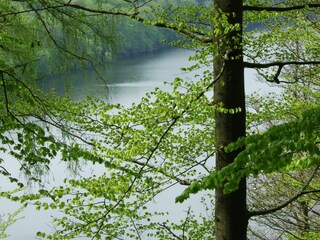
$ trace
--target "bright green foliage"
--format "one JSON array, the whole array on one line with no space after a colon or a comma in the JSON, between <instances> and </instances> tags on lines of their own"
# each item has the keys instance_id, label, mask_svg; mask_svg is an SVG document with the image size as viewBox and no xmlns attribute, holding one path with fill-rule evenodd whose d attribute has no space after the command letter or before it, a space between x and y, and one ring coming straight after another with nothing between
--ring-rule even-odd
<instances>
[{"instance_id":1,"label":"bright green foliage","mask_svg":"<svg viewBox=\"0 0 320 240\"><path fill-rule=\"evenodd\" d=\"M319 164L319 132L320 110L318 104L319 69L317 65L319 50L316 46L320 37L317 19L312 18L320 8L309 8L283 12L261 11L244 11L245 29L243 43L246 59L244 67L257 68L264 80L275 83L290 82L280 97L254 95L248 98L248 136L223 148L229 152L239 149L243 149L234 162L218 172L214 171L214 157L215 153L214 124L215 111L233 115L245 109L226 109L221 103L213 102L211 96L215 81L212 71L212 58L218 55L221 42L231 40L224 37L241 26L226 24L227 17L209 5L182 6L173 4L162 8L140 1L42 1L39 7L36 1L1 1L1 7L9 12L25 11L31 14L20 14L9 22L3 21L0 39L1 47L0 77L2 90L0 138L4 147L0 150L13 156L21 162L21 169L28 175L30 180L39 180L50 166L50 160L57 157L70 164L87 164L98 165L101 171L95 175L65 179L63 186L56 186L49 190L43 188L38 193L22 196L9 193L0 193L4 197L16 201L33 202L38 209L62 211L65 215L55 219L56 231L51 234L38 233L39 237L50 239L73 239L82 235L94 239L140 239L144 237L194 239L200 236L204 239L214 239L212 203L204 202L210 217L195 216L191 206L182 222L169 223L169 213L150 209L153 200L175 185L189 186L175 201L182 202L198 191L224 186L226 194L237 189L240 179L280 171L291 171ZM90 65L95 64L96 48L104 55L113 44L91 48L97 42L92 36L99 36L107 40L109 36L96 21L111 21L110 15L122 15L142 23L171 29L185 36L175 44L197 49L195 56L190 59L198 61L185 71L206 67L204 71L189 82L177 77L171 86L173 91L167 92L157 89L147 95L138 103L126 108L90 98L77 104L67 97L59 98L53 94L45 94L37 90L33 81L36 77L35 62L44 55L59 56L58 65L70 61L69 57L76 59L71 66L81 60ZM245 5L268 6L270 1L245 1ZM17 34L27 23L35 28L27 28L29 39ZM277 7L286 7L299 4L299 1L287 1ZM179 195L183 186L170 193L171 200ZM19 181L1 168L1 174L7 175L11 181ZM263 26L258 30L252 28L252 22ZM46 35L46 43L37 42ZM222 36L213 44L213 37ZM43 6L46 10L33 10ZM224 26L223 35L219 26Z\"/></svg>"},{"instance_id":2,"label":"bright green foliage","mask_svg":"<svg viewBox=\"0 0 320 240\"><path fill-rule=\"evenodd\" d=\"M62 235L71 239L79 235L92 236L107 236L111 239L121 236L133 237L137 230L133 228L132 221L138 226L139 231L157 231L157 228L163 228L155 222L154 218L164 213L151 212L147 207L154 197L173 184L187 184L192 180L201 177L201 171L191 170L190 166L208 171L209 161L212 157L214 151L212 150L213 142L212 136L213 130L212 117L207 117L213 114L215 106L211 105L204 93L210 90L208 81L211 77L193 84L176 79L173 86L174 90L172 94L165 92L158 89L144 98L139 104L127 109L116 107L118 112L102 102L98 103L91 102L89 112L75 110L70 116L74 122L77 134L81 136L80 128L88 134L84 142L90 142L90 153L77 144L74 157L83 158L87 161L91 159L95 163L103 165L108 169L107 173L77 180L66 180L67 188L57 187L44 195L52 198L52 204L38 202L39 209L60 208L72 218L61 218L54 223L61 228L63 232L57 231L52 237L56 239L61 239ZM99 119L84 116L92 116L92 112L100 113ZM190 229L194 228L195 220L190 221ZM144 219L150 219L150 224L145 225ZM73 219L77 219L77 224L69 222ZM169 232L161 230L164 237ZM70 161L73 155L69 148ZM90 125L86 124L90 119ZM201 109L202 114L197 110ZM183 90L182 86L188 90Z\"/></svg>"},{"instance_id":3,"label":"bright green foliage","mask_svg":"<svg viewBox=\"0 0 320 240\"><path fill-rule=\"evenodd\" d=\"M219 172L215 172L190 186L189 191L185 191L181 197L185 198L188 194L197 192L202 189L212 189L224 185L225 193L230 193L236 189L242 177L247 177L251 174L256 175L260 173L269 173L277 171L285 171L294 169L305 168L319 164L320 160L320 149L318 145L319 139L320 109L316 108L305 111L300 119L289 123L282 124L271 127L267 131L260 134L253 135L240 139L235 143L231 144L224 149L227 151L233 151L239 148L245 149L239 154L234 162ZM176 200L180 201L180 197Z\"/></svg>"},{"instance_id":4,"label":"bright green foliage","mask_svg":"<svg viewBox=\"0 0 320 240\"><path fill-rule=\"evenodd\" d=\"M302 232L300 236L299 234L299 239L308 240L315 240L319 239L320 236L318 232L315 232L311 233L313 232L306 233ZM289 235L288 238L290 240L294 240L298 238L295 236Z\"/></svg>"},{"instance_id":5,"label":"bright green foliage","mask_svg":"<svg viewBox=\"0 0 320 240\"><path fill-rule=\"evenodd\" d=\"M9 227L13 227L11 226L15 224L14 223L20 219L22 218L17 216L23 211L25 207L23 206L19 208L19 209L12 213L8 213L0 216L0 239L8 238L11 236L6 233L6 232Z\"/></svg>"},{"instance_id":6,"label":"bright green foliage","mask_svg":"<svg viewBox=\"0 0 320 240\"><path fill-rule=\"evenodd\" d=\"M57 99L55 94L45 94L38 90L36 85L37 79L43 77L43 73L48 74L52 71L62 71L68 67L67 62L72 66L74 61L81 62L87 65L94 66L96 52L91 52L89 48L83 49L87 46L92 46L94 41L96 48L98 43L105 42L104 47L113 46L108 34L112 31L98 30L102 25L109 22L107 17L93 19L73 9L61 9L61 4L54 1L45 1L40 3L36 1L1 1L0 6L1 10L0 51L0 83L1 97L0 106L1 116L0 137L2 145L1 151L14 157L21 162L21 171L32 180L38 180L49 169L50 159L54 158L61 149L65 142L57 139L48 129L49 124L61 129L63 133L68 132L68 126L64 126L61 121L67 105L74 104L70 99L66 98ZM1 173L9 177L10 181L18 181L3 168L0 168Z\"/></svg>"}]
</instances>

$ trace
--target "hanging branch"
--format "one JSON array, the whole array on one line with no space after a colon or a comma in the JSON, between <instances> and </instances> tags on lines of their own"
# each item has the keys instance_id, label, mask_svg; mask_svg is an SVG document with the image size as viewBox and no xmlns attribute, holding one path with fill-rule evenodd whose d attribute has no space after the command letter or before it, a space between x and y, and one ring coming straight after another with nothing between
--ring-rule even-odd
<instances>
[{"instance_id":1,"label":"hanging branch","mask_svg":"<svg viewBox=\"0 0 320 240\"><path fill-rule=\"evenodd\" d=\"M60 44L52 34L47 24L37 9L36 9L31 6L31 7L37 16L37 17L43 26L46 32L53 43L57 48L58 49L66 53L75 58L86 62L90 64L94 71L100 79L103 79L99 72L96 68L94 62L90 59L86 57L82 56L79 55L71 51L65 47Z\"/></svg>"}]
</instances>

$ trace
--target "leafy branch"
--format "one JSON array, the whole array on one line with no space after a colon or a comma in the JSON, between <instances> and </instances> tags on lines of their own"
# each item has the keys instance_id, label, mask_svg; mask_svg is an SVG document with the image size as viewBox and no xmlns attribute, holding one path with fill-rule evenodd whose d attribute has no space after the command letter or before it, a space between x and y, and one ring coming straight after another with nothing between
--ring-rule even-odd
<instances>
[{"instance_id":1,"label":"leafy branch","mask_svg":"<svg viewBox=\"0 0 320 240\"><path fill-rule=\"evenodd\" d=\"M289 170L303 167L306 168L314 165L318 165L319 161L320 148L317 144L318 140L318 134L320 123L320 107L305 111L301 118L291 122L278 125L271 127L265 133L251 135L241 138L237 141L226 146L224 151L231 152L243 148L245 149L237 155L233 163L223 168L219 171L214 171L209 175L200 180L192 182L190 186L185 189L181 195L176 198L176 202L182 202L190 196L190 194L194 194L202 190L213 189L220 187L224 187L224 192L227 194L237 189L241 179L252 175L256 175L263 171L266 174L281 170ZM296 157L299 153L304 154L306 157Z\"/></svg>"}]
</instances>

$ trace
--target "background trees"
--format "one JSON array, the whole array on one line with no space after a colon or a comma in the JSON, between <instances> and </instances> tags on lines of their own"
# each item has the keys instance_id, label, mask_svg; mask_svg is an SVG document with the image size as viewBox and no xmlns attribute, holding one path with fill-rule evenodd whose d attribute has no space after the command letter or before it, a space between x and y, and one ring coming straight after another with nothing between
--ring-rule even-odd
<instances>
[{"instance_id":1,"label":"background trees","mask_svg":"<svg viewBox=\"0 0 320 240\"><path fill-rule=\"evenodd\" d=\"M93 176L66 180L64 185L50 190L42 189L38 193L17 198L22 201L32 201L40 208L60 209L68 216L55 219L56 231L50 235L38 232L38 236L56 239L70 239L81 236L97 239L133 238L152 237L164 239L193 237L195 231L200 239L246 239L246 228L249 218L275 213L297 200L298 205L304 202L302 212L292 223L296 223L301 216L306 217L306 207L310 210L310 200L318 191L318 187L310 185L317 172L317 167L310 174L310 180L293 188L293 193L281 201L261 207L250 198L252 205L246 205L246 185L250 192L261 181L265 179L265 175L275 172L285 172L290 176L301 173L300 169L319 165L319 113L317 92L319 71L318 50L315 45L319 37L318 18L319 4L315 1L300 2L293 0L270 5L269 1L215 1L216 5L170 6L155 8L150 1L114 1L115 6L107 2L47 1L2 2L7 12L3 17L3 25L23 26L24 21L16 17L9 22L4 18L17 15L29 20L34 28L29 29L32 41L21 40L14 32L5 37L3 54L13 59L8 67L4 62L1 71L3 95L2 143L13 146L12 150L2 149L22 161L22 170L36 179L50 163L50 159L60 154L61 160L71 162L83 161L101 165L107 171ZM94 51L84 49L79 41L90 43L92 35L111 40L112 33L96 24L96 20L112 21L113 15L120 15L145 24L171 29L185 36L184 40L177 43L197 50L193 59L198 61L189 71L205 66L205 70L191 82L177 78L172 84L172 93L164 92L158 89L148 95L139 103L127 108L112 105L93 99L80 103L75 103L67 98L58 98L39 92L30 81L35 69L33 65L45 50L23 51L30 44L30 48L41 47L35 39L40 33L41 39L45 36L57 52L95 67ZM165 213L150 210L149 206L153 199L176 185L188 186L177 199L180 203L199 191L217 189L215 227L212 217L194 216L190 207L181 223L169 223ZM243 68L255 68L265 81L275 84L289 83L279 98L251 96L248 100L250 109L245 108ZM213 194L204 195L204 203L211 212ZM12 41L22 44L18 53L10 52ZM289 233L293 236L300 234L299 229L295 228ZM17 200L12 194L1 193L6 197ZM278 223L269 218L267 223L273 226ZM2 168L4 174L17 181ZM277 180L283 175L271 175ZM44 127L34 120L46 123ZM56 134L56 129L60 130L64 134ZM301 200L310 193L312 197ZM110 41L104 47L113 46ZM214 99L210 96L214 88ZM252 176L259 176L256 182Z\"/></svg>"}]
</instances>

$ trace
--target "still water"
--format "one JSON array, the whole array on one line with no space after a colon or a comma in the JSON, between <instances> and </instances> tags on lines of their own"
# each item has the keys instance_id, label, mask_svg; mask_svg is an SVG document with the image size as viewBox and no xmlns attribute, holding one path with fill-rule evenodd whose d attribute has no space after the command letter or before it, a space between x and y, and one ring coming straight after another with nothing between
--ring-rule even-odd
<instances>
[{"instance_id":1,"label":"still water","mask_svg":"<svg viewBox=\"0 0 320 240\"><path fill-rule=\"evenodd\" d=\"M180 68L190 66L188 58L193 52L182 49L168 49L162 51L125 60L118 61L109 65L102 74L102 79L98 77L93 71L73 73L62 76L49 77L41 83L41 87L45 90L53 89L59 94L63 94L67 92L69 96L78 101L82 100L87 96L91 96L108 101L112 103L118 103L128 107L134 102L138 102L147 92L152 91L156 86L167 91L171 88L163 82L169 82L178 76L192 80L194 73L185 74ZM8 231L11 240L33 240L37 231L50 231L50 215L53 213L45 212L37 212L32 208L28 208L20 215L25 217L20 220L12 227ZM248 94L257 91L263 93L275 90L256 80L254 72L246 71L246 90ZM66 174L64 166L58 164L52 171L53 175L49 177L49 181L62 179ZM14 211L17 206L6 202L1 202L0 214ZM173 197L164 201L160 199L156 207L159 208L175 205ZM175 207L173 215L180 215L184 208ZM199 199L190 199L189 205L194 201L199 202ZM17 166L7 166L9 170ZM3 189L9 186L2 186ZM160 205L164 203L165 206Z\"/></svg>"},{"instance_id":2,"label":"still water","mask_svg":"<svg viewBox=\"0 0 320 240\"><path fill-rule=\"evenodd\" d=\"M144 96L146 92L152 91L156 87L166 90L171 89L168 85L163 83L172 81L175 77L180 77L192 80L195 73L186 73L181 70L182 67L189 67L192 63L188 59L194 52L189 50L173 48L128 59L118 61L106 67L105 71L101 75L101 79L94 71L78 72L72 73L61 76L51 76L42 81L40 86L45 90L54 90L59 94L69 93L67 94L76 100L83 100L87 96L92 96L101 99L105 99L112 103L119 103L125 106L129 105L133 102L138 102ZM253 70L246 70L246 92L249 94L255 91L261 93L265 93L271 91L277 91L277 88L258 81ZM200 73L203 69L198 70Z\"/></svg>"},{"instance_id":3,"label":"still water","mask_svg":"<svg viewBox=\"0 0 320 240\"><path fill-rule=\"evenodd\" d=\"M106 67L105 71L101 73L100 77L93 71L72 73L64 76L52 76L41 82L42 88L46 90L54 89L57 93L62 94L68 92L69 96L76 100L82 100L87 96L92 96L101 99L105 99L112 103L119 103L126 106L130 105L132 102L136 102L144 96L146 92L152 91L155 87L159 87L163 89L169 89L169 86L164 84L164 82L169 82L178 77L191 77L181 71L182 67L191 66L188 58L193 52L181 49L167 49L156 53L152 53L133 58L118 61Z\"/></svg>"}]
</instances>

